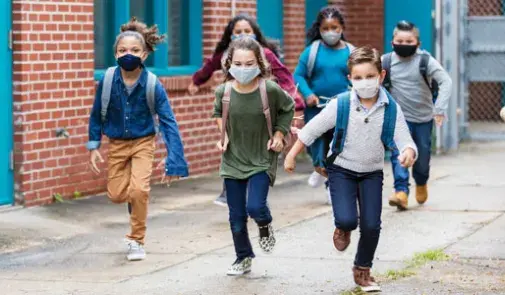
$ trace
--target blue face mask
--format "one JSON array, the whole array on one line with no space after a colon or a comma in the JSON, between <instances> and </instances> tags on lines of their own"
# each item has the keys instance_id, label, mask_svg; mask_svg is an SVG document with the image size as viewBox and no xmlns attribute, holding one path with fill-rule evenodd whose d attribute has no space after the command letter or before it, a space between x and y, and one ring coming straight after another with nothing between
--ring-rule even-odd
<instances>
[{"instance_id":1,"label":"blue face mask","mask_svg":"<svg viewBox=\"0 0 505 295\"><path fill-rule=\"evenodd\" d=\"M261 72L258 66L250 67L246 67L231 65L229 72L235 79L237 82L244 85L248 84L261 73Z\"/></svg>"},{"instance_id":2,"label":"blue face mask","mask_svg":"<svg viewBox=\"0 0 505 295\"><path fill-rule=\"evenodd\" d=\"M126 71L133 71L140 67L142 64L142 59L139 57L131 54L127 54L117 59L117 62L120 67Z\"/></svg>"},{"instance_id":3,"label":"blue face mask","mask_svg":"<svg viewBox=\"0 0 505 295\"><path fill-rule=\"evenodd\" d=\"M232 41L240 38L246 37L253 38L255 41L256 39L256 35L254 34L241 34L239 35L232 35L231 38Z\"/></svg>"}]
</instances>

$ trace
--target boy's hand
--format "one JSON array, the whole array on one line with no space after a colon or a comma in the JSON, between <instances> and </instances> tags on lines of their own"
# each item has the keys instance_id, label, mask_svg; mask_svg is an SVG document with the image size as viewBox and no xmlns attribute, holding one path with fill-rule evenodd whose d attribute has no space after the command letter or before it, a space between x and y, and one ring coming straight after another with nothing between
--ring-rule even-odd
<instances>
[{"instance_id":1,"label":"boy's hand","mask_svg":"<svg viewBox=\"0 0 505 295\"><path fill-rule=\"evenodd\" d=\"M445 117L444 115L435 115L434 118L434 120L436 124L436 126L441 127L443 124Z\"/></svg>"},{"instance_id":2,"label":"boy's hand","mask_svg":"<svg viewBox=\"0 0 505 295\"><path fill-rule=\"evenodd\" d=\"M293 173L295 170L296 166L296 162L295 157L291 156L288 154L285 159L284 162L284 167L285 171L289 173Z\"/></svg>"},{"instance_id":3,"label":"boy's hand","mask_svg":"<svg viewBox=\"0 0 505 295\"><path fill-rule=\"evenodd\" d=\"M398 159L399 159L401 166L406 168L410 167L414 164L415 160L415 151L411 148L406 148L401 154Z\"/></svg>"},{"instance_id":4,"label":"boy's hand","mask_svg":"<svg viewBox=\"0 0 505 295\"><path fill-rule=\"evenodd\" d=\"M89 165L92 171L96 174L100 174L100 170L97 165L97 161L99 161L101 163L105 162L104 161L100 153L97 149L93 150L92 150L90 154L90 160Z\"/></svg>"},{"instance_id":5,"label":"boy's hand","mask_svg":"<svg viewBox=\"0 0 505 295\"><path fill-rule=\"evenodd\" d=\"M322 176L326 178L328 178L328 175L326 169L323 167L315 167L315 171Z\"/></svg>"},{"instance_id":6,"label":"boy's hand","mask_svg":"<svg viewBox=\"0 0 505 295\"><path fill-rule=\"evenodd\" d=\"M167 183L166 184L169 188L173 180L176 180L180 178L179 176L167 176L165 173L165 163L166 161L164 157L157 166L156 169L162 169L162 175L161 184Z\"/></svg>"},{"instance_id":7,"label":"boy's hand","mask_svg":"<svg viewBox=\"0 0 505 295\"><path fill-rule=\"evenodd\" d=\"M314 107L312 106L317 106L319 103L319 98L315 95L313 94L309 96L306 101L307 106Z\"/></svg>"}]
</instances>

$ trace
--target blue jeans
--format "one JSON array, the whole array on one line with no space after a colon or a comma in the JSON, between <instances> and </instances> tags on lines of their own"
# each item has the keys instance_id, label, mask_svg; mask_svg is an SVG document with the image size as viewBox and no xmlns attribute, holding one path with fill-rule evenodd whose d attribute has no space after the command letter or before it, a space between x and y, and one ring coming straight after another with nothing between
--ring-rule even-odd
<instances>
[{"instance_id":1,"label":"blue jeans","mask_svg":"<svg viewBox=\"0 0 505 295\"><path fill-rule=\"evenodd\" d=\"M327 170L334 217L335 227L345 231L351 231L357 228L358 224L358 214L357 209L359 209L359 222L361 235L358 245L358 250L354 262L355 266L366 267L371 267L379 239L381 228L382 197L383 179L383 170L378 171L363 173L354 172L335 165L330 165Z\"/></svg>"},{"instance_id":2,"label":"blue jeans","mask_svg":"<svg viewBox=\"0 0 505 295\"><path fill-rule=\"evenodd\" d=\"M236 253L238 259L242 259L248 257L255 257L250 241L247 228L247 224L248 216L254 219L258 226L264 226L272 223L272 217L269 209L267 205L267 197L269 190L270 180L266 172L262 172L252 176L248 179L241 180L237 179L225 179L225 183L227 195L227 202L229 209L229 220Z\"/></svg>"},{"instance_id":3,"label":"blue jeans","mask_svg":"<svg viewBox=\"0 0 505 295\"><path fill-rule=\"evenodd\" d=\"M431 153L432 135L433 121L425 123L417 123L407 122L411 135L418 149L418 157L413 167L413 177L417 185L423 185L427 184L429 178ZM397 149L392 152L391 161L393 170L395 191L398 192L402 191L409 194L409 170L401 166L398 158L400 151Z\"/></svg>"},{"instance_id":4,"label":"blue jeans","mask_svg":"<svg viewBox=\"0 0 505 295\"><path fill-rule=\"evenodd\" d=\"M323 134L322 136L315 140L311 146L307 147L307 151L310 155L312 159L313 165L315 167L325 167L325 163L326 157L329 151L329 147L333 137L333 129Z\"/></svg>"}]
</instances>

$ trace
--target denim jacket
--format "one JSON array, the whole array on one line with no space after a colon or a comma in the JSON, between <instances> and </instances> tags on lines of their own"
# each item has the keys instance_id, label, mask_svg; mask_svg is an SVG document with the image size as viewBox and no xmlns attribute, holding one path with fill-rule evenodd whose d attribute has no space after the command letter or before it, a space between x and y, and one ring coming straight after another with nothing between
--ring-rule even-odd
<instances>
[{"instance_id":1,"label":"denim jacket","mask_svg":"<svg viewBox=\"0 0 505 295\"><path fill-rule=\"evenodd\" d=\"M99 83L96 93L95 99L90 116L89 125L89 141L86 146L88 150L99 149L101 142L102 133L112 139L136 139L156 134L154 123L146 100L147 70L143 70L136 86L131 94L129 95L122 79L119 66L115 71L111 91L111 95L106 117L105 121L102 124L101 115L101 98L103 83L103 78ZM167 149L168 155L166 160L165 171L166 175L175 176L188 176L188 166L184 156L184 152L183 145L176 120L172 110L166 92L158 79L155 89L155 109L159 119L161 133Z\"/></svg>"}]
</instances>

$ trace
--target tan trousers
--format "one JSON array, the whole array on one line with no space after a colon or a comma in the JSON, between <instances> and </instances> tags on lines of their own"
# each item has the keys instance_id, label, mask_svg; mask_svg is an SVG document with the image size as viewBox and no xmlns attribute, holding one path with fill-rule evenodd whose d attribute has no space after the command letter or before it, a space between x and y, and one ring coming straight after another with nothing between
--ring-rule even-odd
<instances>
[{"instance_id":1,"label":"tan trousers","mask_svg":"<svg viewBox=\"0 0 505 295\"><path fill-rule=\"evenodd\" d=\"M108 158L108 181L107 186L108 196L113 203L123 203L127 202L131 203L132 211L130 218L131 232L127 237L140 243L144 244L150 188L150 180L152 172L155 144L155 136L151 136L132 140L110 140Z\"/></svg>"}]
</instances>

